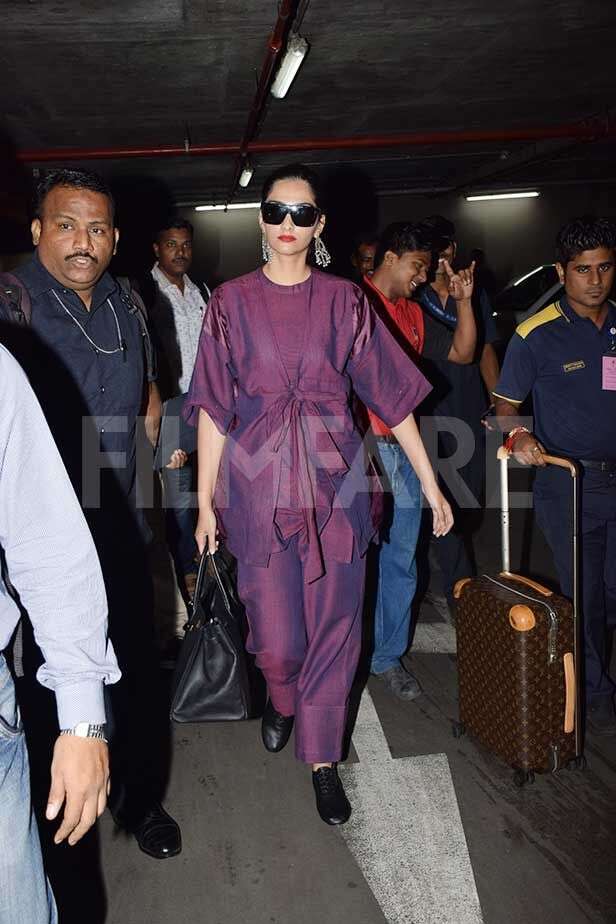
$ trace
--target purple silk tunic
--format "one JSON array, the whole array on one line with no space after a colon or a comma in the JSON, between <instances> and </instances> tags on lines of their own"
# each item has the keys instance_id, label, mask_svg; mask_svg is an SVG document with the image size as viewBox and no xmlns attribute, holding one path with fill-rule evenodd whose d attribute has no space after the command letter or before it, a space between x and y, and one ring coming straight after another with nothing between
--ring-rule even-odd
<instances>
[{"instance_id":1,"label":"purple silk tunic","mask_svg":"<svg viewBox=\"0 0 616 924\"><path fill-rule=\"evenodd\" d=\"M206 410L221 433L227 434L214 501L220 528L229 548L238 559L257 566L267 566L273 546L275 510L289 507L290 486L283 481L282 454L289 441L297 447L297 482L306 521L307 550L306 581L314 581L325 572L321 535L334 510L344 510L343 523L349 524L361 556L378 529L382 489L375 474L368 475L362 436L353 419L350 402L351 389L391 428L404 420L430 391L430 385L377 317L360 288L350 282L313 269L301 331L300 362L295 375L289 376L283 362L267 306L269 282L260 269L219 286L211 297L203 325L196 363L185 407L186 420L196 426L200 407ZM337 561L347 561L347 554L337 555L335 537L329 536L326 553ZM337 527L338 514L331 523L334 533ZM341 535L341 548L349 548Z\"/></svg>"}]
</instances>

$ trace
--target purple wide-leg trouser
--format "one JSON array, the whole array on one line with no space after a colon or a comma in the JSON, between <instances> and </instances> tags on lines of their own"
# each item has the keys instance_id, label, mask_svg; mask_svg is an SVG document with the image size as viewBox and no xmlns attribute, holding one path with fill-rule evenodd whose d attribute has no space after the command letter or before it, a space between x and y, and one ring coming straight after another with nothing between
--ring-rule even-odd
<instances>
[{"instance_id":1,"label":"purple wide-leg trouser","mask_svg":"<svg viewBox=\"0 0 616 924\"><path fill-rule=\"evenodd\" d=\"M285 716L295 715L295 748L297 759L308 763L333 762L340 760L347 714L349 695L360 653L365 570L365 561L354 548L352 561L348 563L326 561L326 574L311 583L304 583L303 567L296 534L290 540L286 548L271 554L268 567L253 566L238 560L238 592L245 606L250 630L246 648L256 656L256 663L264 674L273 707Z\"/></svg>"}]
</instances>

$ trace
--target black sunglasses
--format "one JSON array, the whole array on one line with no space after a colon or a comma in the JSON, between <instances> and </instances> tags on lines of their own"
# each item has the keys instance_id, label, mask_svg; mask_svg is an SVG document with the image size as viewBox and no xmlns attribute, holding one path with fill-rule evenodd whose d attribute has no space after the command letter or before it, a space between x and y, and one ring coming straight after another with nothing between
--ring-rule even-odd
<instances>
[{"instance_id":1,"label":"black sunglasses","mask_svg":"<svg viewBox=\"0 0 616 924\"><path fill-rule=\"evenodd\" d=\"M316 206L309 204L288 204L269 200L262 203L261 210L263 221L267 224L274 225L278 225L282 224L287 214L290 214L293 222L297 227L311 227L316 223L320 215L320 211Z\"/></svg>"}]
</instances>

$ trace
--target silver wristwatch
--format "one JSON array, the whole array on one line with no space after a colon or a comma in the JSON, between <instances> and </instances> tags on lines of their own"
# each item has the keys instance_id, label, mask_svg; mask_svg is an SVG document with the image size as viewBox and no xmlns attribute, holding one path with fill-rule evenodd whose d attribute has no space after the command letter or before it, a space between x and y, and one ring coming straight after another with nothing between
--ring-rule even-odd
<instances>
[{"instance_id":1,"label":"silver wristwatch","mask_svg":"<svg viewBox=\"0 0 616 924\"><path fill-rule=\"evenodd\" d=\"M60 735L70 735L85 738L93 738L107 742L106 733L106 724L92 724L85 722L81 722L71 729L60 729Z\"/></svg>"}]
</instances>

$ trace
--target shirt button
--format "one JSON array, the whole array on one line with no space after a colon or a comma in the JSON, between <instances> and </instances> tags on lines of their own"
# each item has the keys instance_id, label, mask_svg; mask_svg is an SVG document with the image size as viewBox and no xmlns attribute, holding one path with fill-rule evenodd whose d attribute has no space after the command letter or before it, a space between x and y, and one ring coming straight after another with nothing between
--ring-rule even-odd
<instances>
[{"instance_id":1,"label":"shirt button","mask_svg":"<svg viewBox=\"0 0 616 924\"><path fill-rule=\"evenodd\" d=\"M100 390L103 394L105 392L105 388L106 387L102 386L101 385Z\"/></svg>"},{"instance_id":2,"label":"shirt button","mask_svg":"<svg viewBox=\"0 0 616 924\"><path fill-rule=\"evenodd\" d=\"M105 433L105 428L101 428L100 432L101 434Z\"/></svg>"}]
</instances>

